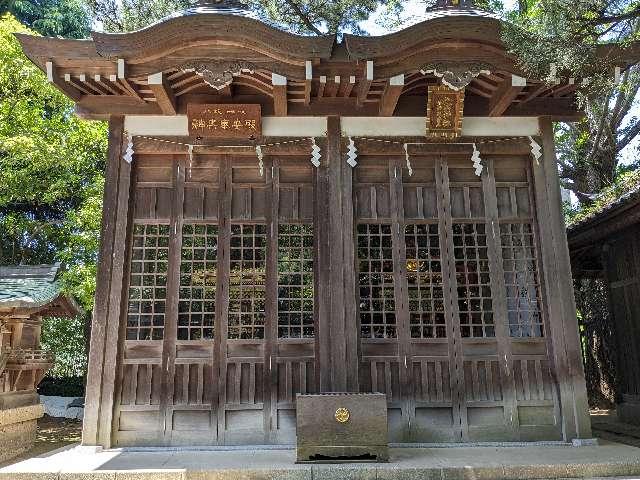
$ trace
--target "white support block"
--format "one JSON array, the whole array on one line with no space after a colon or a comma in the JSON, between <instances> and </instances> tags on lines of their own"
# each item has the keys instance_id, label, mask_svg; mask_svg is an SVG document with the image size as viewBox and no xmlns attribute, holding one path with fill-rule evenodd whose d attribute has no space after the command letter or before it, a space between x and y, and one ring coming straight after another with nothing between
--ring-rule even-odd
<instances>
[{"instance_id":1,"label":"white support block","mask_svg":"<svg viewBox=\"0 0 640 480\"><path fill-rule=\"evenodd\" d=\"M125 78L125 63L124 59L117 59L117 76L120 80Z\"/></svg>"},{"instance_id":2,"label":"white support block","mask_svg":"<svg viewBox=\"0 0 640 480\"><path fill-rule=\"evenodd\" d=\"M320 79L320 83L326 84L327 82L327 77L325 76L320 76L319 81Z\"/></svg>"},{"instance_id":3,"label":"white support block","mask_svg":"<svg viewBox=\"0 0 640 480\"><path fill-rule=\"evenodd\" d=\"M46 63L46 67L47 79L49 82L53 82L53 65L52 61L47 61Z\"/></svg>"},{"instance_id":4,"label":"white support block","mask_svg":"<svg viewBox=\"0 0 640 480\"><path fill-rule=\"evenodd\" d=\"M84 73L79 75L79 78L81 82L86 82L86 73L85 75Z\"/></svg>"},{"instance_id":5,"label":"white support block","mask_svg":"<svg viewBox=\"0 0 640 480\"><path fill-rule=\"evenodd\" d=\"M94 75L94 79L96 82L100 82L101 80L101 76L100 74L96 74Z\"/></svg>"},{"instance_id":6,"label":"white support block","mask_svg":"<svg viewBox=\"0 0 640 480\"><path fill-rule=\"evenodd\" d=\"M148 76L148 84L151 85L162 85L163 81L163 76L162 72L157 72L159 73L152 74Z\"/></svg>"},{"instance_id":7,"label":"white support block","mask_svg":"<svg viewBox=\"0 0 640 480\"><path fill-rule=\"evenodd\" d=\"M405 78L404 74L400 74L390 78L389 83L390 85L395 86L403 86L404 84Z\"/></svg>"},{"instance_id":8,"label":"white support block","mask_svg":"<svg viewBox=\"0 0 640 480\"><path fill-rule=\"evenodd\" d=\"M112 82L116 82L117 78L117 75L113 74L112 73L109 77L109 80Z\"/></svg>"},{"instance_id":9,"label":"white support block","mask_svg":"<svg viewBox=\"0 0 640 480\"><path fill-rule=\"evenodd\" d=\"M517 87L525 87L527 84L527 79L516 75L512 75L511 82L512 86Z\"/></svg>"},{"instance_id":10,"label":"white support block","mask_svg":"<svg viewBox=\"0 0 640 480\"><path fill-rule=\"evenodd\" d=\"M352 76L349 77L349 83L351 84L355 84L356 82L356 77L352 75Z\"/></svg>"},{"instance_id":11,"label":"white support block","mask_svg":"<svg viewBox=\"0 0 640 480\"><path fill-rule=\"evenodd\" d=\"M334 81L336 84L340 84L341 82L341 77L339 76L335 76Z\"/></svg>"},{"instance_id":12,"label":"white support block","mask_svg":"<svg viewBox=\"0 0 640 480\"><path fill-rule=\"evenodd\" d=\"M274 73L272 73L272 85L277 86L286 86L287 84L287 78L284 76Z\"/></svg>"},{"instance_id":13,"label":"white support block","mask_svg":"<svg viewBox=\"0 0 640 480\"><path fill-rule=\"evenodd\" d=\"M313 76L313 71L312 62L309 60L308 59L305 63L305 79L308 80L312 80Z\"/></svg>"},{"instance_id":14,"label":"white support block","mask_svg":"<svg viewBox=\"0 0 640 480\"><path fill-rule=\"evenodd\" d=\"M64 75L64 79L66 82L70 82L71 80L71 75L67 73Z\"/></svg>"}]
</instances>

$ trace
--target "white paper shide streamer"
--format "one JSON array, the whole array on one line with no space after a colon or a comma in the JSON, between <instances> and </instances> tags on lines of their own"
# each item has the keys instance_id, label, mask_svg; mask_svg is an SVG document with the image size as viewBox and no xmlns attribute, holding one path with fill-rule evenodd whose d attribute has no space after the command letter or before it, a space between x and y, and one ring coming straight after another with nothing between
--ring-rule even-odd
<instances>
[{"instance_id":1,"label":"white paper shide streamer","mask_svg":"<svg viewBox=\"0 0 640 480\"><path fill-rule=\"evenodd\" d=\"M473 145L473 152L471 157L475 170L475 174L476 176L480 176L482 172L483 168L481 161L480 153L475 143Z\"/></svg>"},{"instance_id":2,"label":"white paper shide streamer","mask_svg":"<svg viewBox=\"0 0 640 480\"><path fill-rule=\"evenodd\" d=\"M311 154L311 162L316 168L320 166L321 153L321 149L320 148L316 143L315 138L311 138L312 145Z\"/></svg>"},{"instance_id":3,"label":"white paper shide streamer","mask_svg":"<svg viewBox=\"0 0 640 480\"><path fill-rule=\"evenodd\" d=\"M531 149L531 153L534 158L536 162L536 164L539 164L539 159L541 158L542 154L541 146L534 140L532 136L529 136L530 143Z\"/></svg>"},{"instance_id":4,"label":"white paper shide streamer","mask_svg":"<svg viewBox=\"0 0 640 480\"><path fill-rule=\"evenodd\" d=\"M349 142L347 150L347 162L352 168L357 166L357 160L356 162L357 154L357 150L354 142L352 138L350 136L349 138Z\"/></svg>"},{"instance_id":5,"label":"white paper shide streamer","mask_svg":"<svg viewBox=\"0 0 640 480\"><path fill-rule=\"evenodd\" d=\"M264 156L260 145L257 145L255 148L257 159L258 157L258 163L260 175L261 177L264 176L264 165L263 160Z\"/></svg>"},{"instance_id":6,"label":"white paper shide streamer","mask_svg":"<svg viewBox=\"0 0 640 480\"><path fill-rule=\"evenodd\" d=\"M123 158L127 163L131 164L133 159L134 150L133 145L133 139L132 135L128 132L125 132L125 133L127 137L127 147L123 156Z\"/></svg>"},{"instance_id":7,"label":"white paper shide streamer","mask_svg":"<svg viewBox=\"0 0 640 480\"><path fill-rule=\"evenodd\" d=\"M403 144L406 160L406 165L408 172L409 176L412 176L413 172L409 154L408 151L408 144L404 142L404 146Z\"/></svg>"}]
</instances>

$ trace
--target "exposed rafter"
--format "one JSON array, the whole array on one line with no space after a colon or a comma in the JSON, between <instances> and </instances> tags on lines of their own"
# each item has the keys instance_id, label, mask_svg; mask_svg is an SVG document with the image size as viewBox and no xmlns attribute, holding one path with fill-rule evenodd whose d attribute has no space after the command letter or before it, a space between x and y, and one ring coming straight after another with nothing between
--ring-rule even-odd
<instances>
[{"instance_id":1,"label":"exposed rafter","mask_svg":"<svg viewBox=\"0 0 640 480\"><path fill-rule=\"evenodd\" d=\"M365 65L365 74L363 79L361 79L358 90L357 101L357 106L362 106L366 100L373 80L373 61L367 61Z\"/></svg>"},{"instance_id":2,"label":"exposed rafter","mask_svg":"<svg viewBox=\"0 0 640 480\"><path fill-rule=\"evenodd\" d=\"M272 76L273 94L274 110L276 116L287 116L287 107L288 103L287 98L287 78L283 76L274 73Z\"/></svg>"},{"instance_id":3,"label":"exposed rafter","mask_svg":"<svg viewBox=\"0 0 640 480\"><path fill-rule=\"evenodd\" d=\"M488 115L493 117L502 115L509 107L523 89L525 87L521 85L514 85L516 78L513 77L505 79L493 94L489 101L489 108Z\"/></svg>"},{"instance_id":4,"label":"exposed rafter","mask_svg":"<svg viewBox=\"0 0 640 480\"><path fill-rule=\"evenodd\" d=\"M404 88L404 75L402 74L394 77L390 78L382 95L379 106L379 116L392 116L395 110L399 98Z\"/></svg>"},{"instance_id":5,"label":"exposed rafter","mask_svg":"<svg viewBox=\"0 0 640 480\"><path fill-rule=\"evenodd\" d=\"M177 105L175 95L169 82L165 75L161 72L148 76L148 85L151 90L152 91L161 110L166 115L175 115L177 112Z\"/></svg>"}]
</instances>

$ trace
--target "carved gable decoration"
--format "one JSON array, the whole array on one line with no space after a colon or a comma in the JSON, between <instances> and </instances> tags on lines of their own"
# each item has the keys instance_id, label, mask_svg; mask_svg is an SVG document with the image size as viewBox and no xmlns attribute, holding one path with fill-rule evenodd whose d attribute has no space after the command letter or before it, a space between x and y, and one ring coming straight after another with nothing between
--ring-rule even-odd
<instances>
[{"instance_id":1,"label":"carved gable decoration","mask_svg":"<svg viewBox=\"0 0 640 480\"><path fill-rule=\"evenodd\" d=\"M457 91L465 88L473 79L478 77L481 73L488 74L490 73L491 66L484 63L476 63L472 64L466 63L434 63L423 66L420 70L422 74L432 73L437 77L442 79L442 83L452 89Z\"/></svg>"},{"instance_id":2,"label":"carved gable decoration","mask_svg":"<svg viewBox=\"0 0 640 480\"><path fill-rule=\"evenodd\" d=\"M460 136L462 128L464 101L464 89L456 91L445 85L438 86L428 86L426 130L426 135L429 139L440 140L454 139Z\"/></svg>"},{"instance_id":3,"label":"carved gable decoration","mask_svg":"<svg viewBox=\"0 0 640 480\"><path fill-rule=\"evenodd\" d=\"M204 61L200 62L190 62L181 66L182 72L193 72L202 77L205 83L218 90L222 89L229 85L233 82L233 76L245 72L253 73L256 69L255 65L249 62L240 61L236 62L212 61Z\"/></svg>"}]
</instances>

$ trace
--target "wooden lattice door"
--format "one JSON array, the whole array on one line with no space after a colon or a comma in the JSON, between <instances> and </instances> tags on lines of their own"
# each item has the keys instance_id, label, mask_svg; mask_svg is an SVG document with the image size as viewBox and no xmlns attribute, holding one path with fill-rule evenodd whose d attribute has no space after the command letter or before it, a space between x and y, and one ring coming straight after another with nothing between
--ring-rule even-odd
<instances>
[{"instance_id":1,"label":"wooden lattice door","mask_svg":"<svg viewBox=\"0 0 640 480\"><path fill-rule=\"evenodd\" d=\"M399 159L362 158L356 173L355 199L360 331L362 358L359 380L363 391L380 391L388 394L391 441L418 442L558 438L558 413L546 343L542 295L529 168L525 158L486 159L483 176L476 176L468 156L412 156L412 174Z\"/></svg>"}]
</instances>

